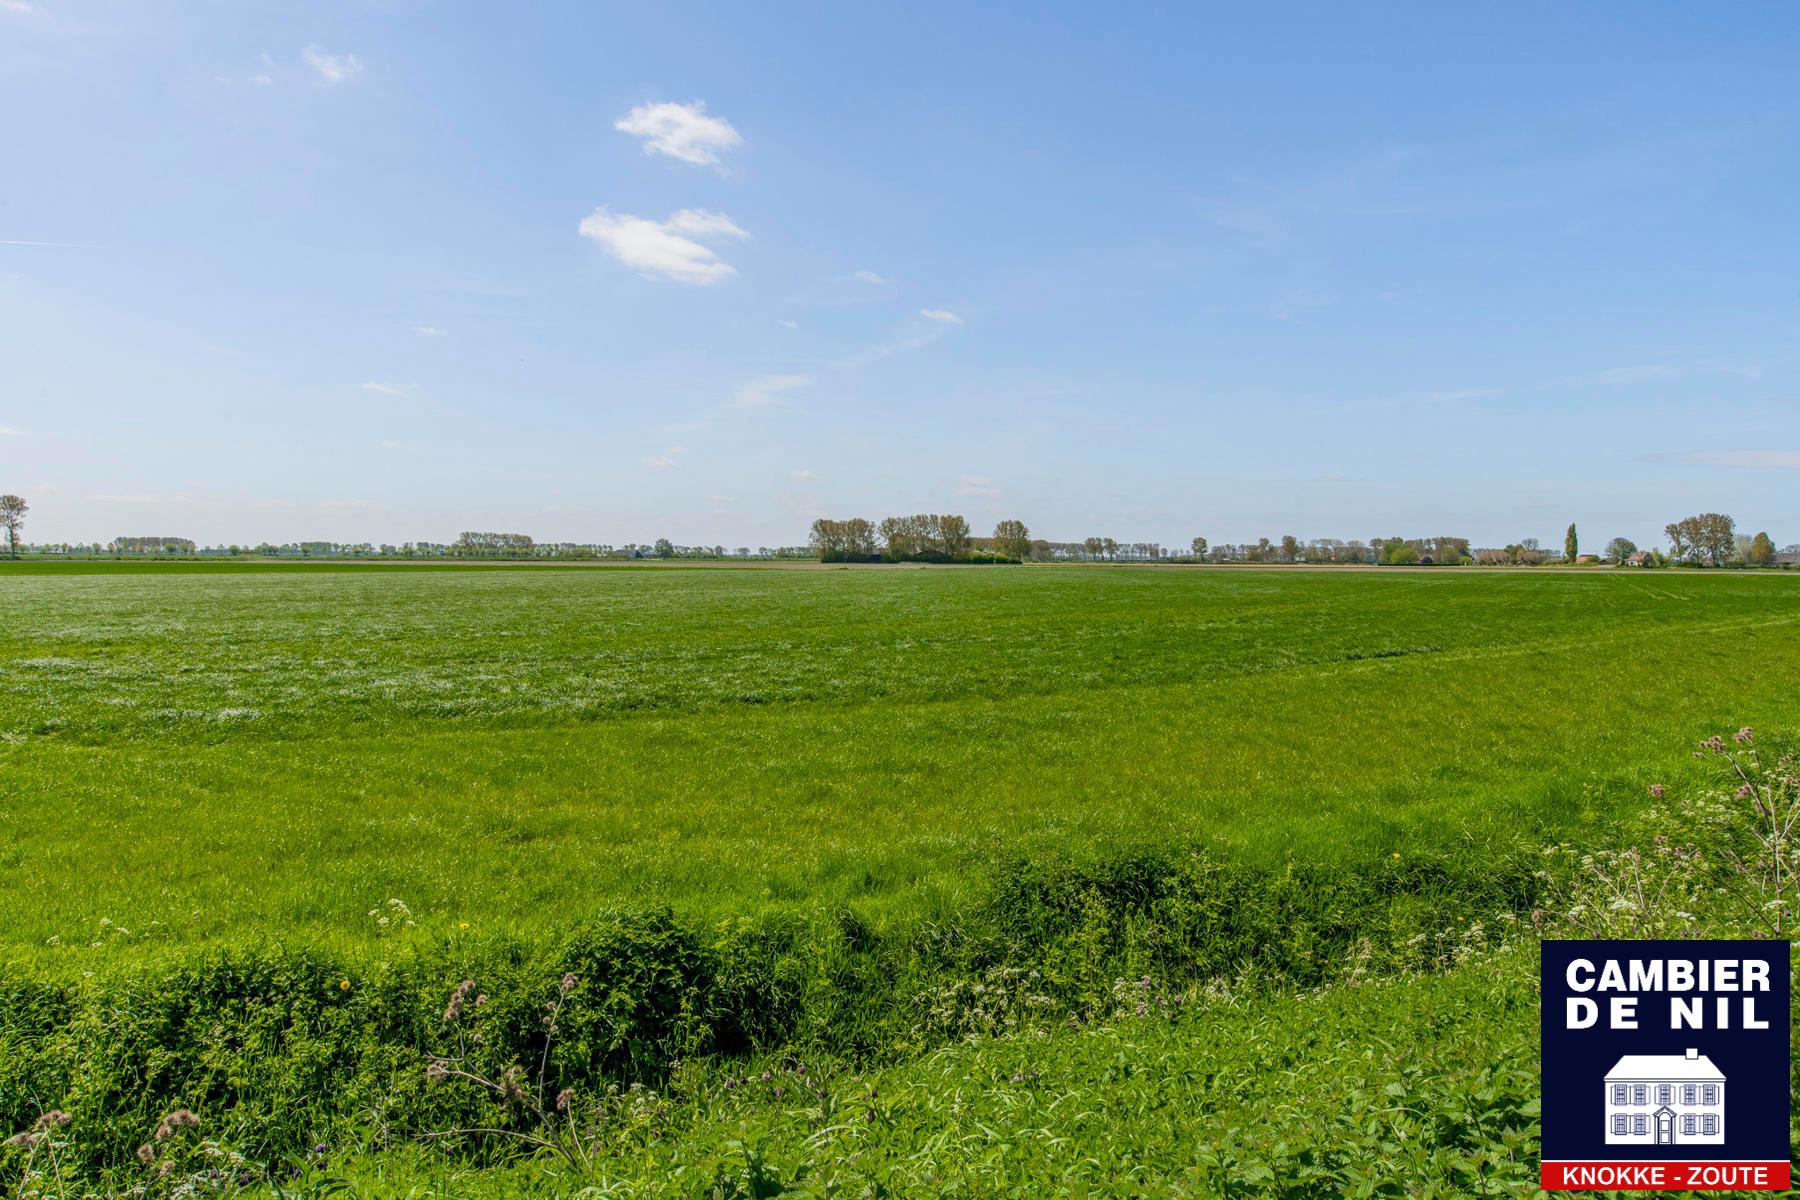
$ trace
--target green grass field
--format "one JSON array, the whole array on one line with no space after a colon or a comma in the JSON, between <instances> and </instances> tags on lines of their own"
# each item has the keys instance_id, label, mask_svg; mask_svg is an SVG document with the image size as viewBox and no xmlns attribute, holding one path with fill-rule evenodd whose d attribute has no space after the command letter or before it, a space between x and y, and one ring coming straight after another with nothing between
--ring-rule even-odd
<instances>
[{"instance_id":1,"label":"green grass field","mask_svg":"<svg viewBox=\"0 0 1800 1200\"><path fill-rule=\"evenodd\" d=\"M1779 720L1800 666L1800 580L1742 573L1353 573L1060 568L945 570L148 570L0 575L0 763L9 800L0 813L0 947L83 959L103 920L178 943L253 929L285 937L376 938L369 910L399 897L422 927L551 928L621 897L711 912L846 899L945 911L993 858L1048 849L1197 837L1261 861L1567 829L1607 815L1583 787L1590 775L1664 770L1672 748L1719 726Z\"/></svg>"},{"instance_id":2,"label":"green grass field","mask_svg":"<svg viewBox=\"0 0 1800 1200\"><path fill-rule=\"evenodd\" d=\"M839 1194L1460 1194L1525 1187L1534 1172L1532 914L1554 887L1544 845L1612 846L1639 832L1648 783L1693 784L1709 767L1688 756L1694 740L1742 726L1791 731L1800 653L1800 578L1772 573L1185 570L1164 568L718 569L25 566L0 566L0 1122L21 1131L53 1107L72 1114L57 1150L0 1145L25 1194L222 1194L271 1184L379 1196ZM570 1086L595 1159L580 1169L489 1136L430 1137L448 1127L537 1128L518 1105L426 1078L425 1065L471 1027L463 1052L492 1076L521 1063L552 1093ZM156 1149L157 1181L133 1152L174 1107L192 1108L204 1133ZM466 1026L444 1019L446 996L465 977L489 1000ZM548 1045L541 1014L568 999Z\"/></svg>"}]
</instances>

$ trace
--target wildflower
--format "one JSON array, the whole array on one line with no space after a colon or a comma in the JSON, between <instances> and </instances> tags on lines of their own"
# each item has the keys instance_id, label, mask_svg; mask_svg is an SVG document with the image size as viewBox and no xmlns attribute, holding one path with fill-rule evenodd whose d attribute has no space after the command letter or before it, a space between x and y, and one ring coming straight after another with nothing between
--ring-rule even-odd
<instances>
[{"instance_id":1,"label":"wildflower","mask_svg":"<svg viewBox=\"0 0 1800 1200\"><path fill-rule=\"evenodd\" d=\"M427 1079L434 1082L442 1081L448 1077L449 1071L447 1064L442 1059L434 1059L427 1066L425 1071Z\"/></svg>"},{"instance_id":2,"label":"wildflower","mask_svg":"<svg viewBox=\"0 0 1800 1200\"><path fill-rule=\"evenodd\" d=\"M347 978L340 979L339 986L341 990L349 990L351 983Z\"/></svg>"},{"instance_id":3,"label":"wildflower","mask_svg":"<svg viewBox=\"0 0 1800 1200\"><path fill-rule=\"evenodd\" d=\"M1742 744L1749 744L1753 741L1753 736L1751 727L1746 726L1741 728L1733 735L1734 741Z\"/></svg>"},{"instance_id":4,"label":"wildflower","mask_svg":"<svg viewBox=\"0 0 1800 1200\"><path fill-rule=\"evenodd\" d=\"M509 1102L524 1100L525 1092L520 1080L523 1073L523 1068L515 1064L507 1069L502 1075L500 1081L500 1088L503 1098Z\"/></svg>"},{"instance_id":5,"label":"wildflower","mask_svg":"<svg viewBox=\"0 0 1800 1200\"><path fill-rule=\"evenodd\" d=\"M464 979L453 992L443 1016L443 1022L447 1024L455 1022L460 1018L465 1000L475 986L473 979Z\"/></svg>"},{"instance_id":6,"label":"wildflower","mask_svg":"<svg viewBox=\"0 0 1800 1200\"><path fill-rule=\"evenodd\" d=\"M39 1139L39 1135L31 1132L22 1132L5 1139L4 1145L20 1147L26 1149L34 1148Z\"/></svg>"},{"instance_id":7,"label":"wildflower","mask_svg":"<svg viewBox=\"0 0 1800 1200\"><path fill-rule=\"evenodd\" d=\"M573 1097L573 1088L564 1088L557 1094L555 1105L556 1111L567 1113Z\"/></svg>"},{"instance_id":8,"label":"wildflower","mask_svg":"<svg viewBox=\"0 0 1800 1200\"><path fill-rule=\"evenodd\" d=\"M1665 788L1663 784L1658 783L1650 785L1649 790L1650 796L1654 799L1660 800L1664 798L1665 792Z\"/></svg>"},{"instance_id":9,"label":"wildflower","mask_svg":"<svg viewBox=\"0 0 1800 1200\"><path fill-rule=\"evenodd\" d=\"M1391 856L1393 860L1399 860L1401 857L1401 853L1396 851L1397 852L1393 852Z\"/></svg>"},{"instance_id":10,"label":"wildflower","mask_svg":"<svg viewBox=\"0 0 1800 1200\"><path fill-rule=\"evenodd\" d=\"M199 1123L198 1117L189 1110L184 1108L174 1110L164 1116L154 1132L154 1139L165 1140L181 1129L197 1127Z\"/></svg>"},{"instance_id":11,"label":"wildflower","mask_svg":"<svg viewBox=\"0 0 1800 1200\"><path fill-rule=\"evenodd\" d=\"M470 928L470 922L466 921L461 921L458 926L459 929L466 930Z\"/></svg>"},{"instance_id":12,"label":"wildflower","mask_svg":"<svg viewBox=\"0 0 1800 1200\"><path fill-rule=\"evenodd\" d=\"M155 1159L155 1151L151 1145L147 1143L140 1146L135 1153L140 1162L148 1166Z\"/></svg>"},{"instance_id":13,"label":"wildflower","mask_svg":"<svg viewBox=\"0 0 1800 1200\"><path fill-rule=\"evenodd\" d=\"M71 1120L70 1115L60 1110L51 1110L40 1115L33 1126L33 1130L40 1132L49 1128L67 1126Z\"/></svg>"},{"instance_id":14,"label":"wildflower","mask_svg":"<svg viewBox=\"0 0 1800 1200\"><path fill-rule=\"evenodd\" d=\"M573 972L566 972L562 978L560 986L560 994L565 997L572 992L578 981L577 978Z\"/></svg>"}]
</instances>

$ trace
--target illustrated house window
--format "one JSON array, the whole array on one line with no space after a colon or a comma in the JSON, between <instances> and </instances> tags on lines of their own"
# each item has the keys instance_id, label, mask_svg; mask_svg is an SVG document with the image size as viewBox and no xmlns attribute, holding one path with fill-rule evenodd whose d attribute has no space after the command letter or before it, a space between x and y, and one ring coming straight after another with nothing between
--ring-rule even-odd
<instances>
[{"instance_id":1,"label":"illustrated house window","mask_svg":"<svg viewBox=\"0 0 1800 1200\"><path fill-rule=\"evenodd\" d=\"M1682 1098L1681 1103L1685 1106L1691 1106L1697 1103L1697 1086L1691 1083L1682 1085Z\"/></svg>"},{"instance_id":2,"label":"illustrated house window","mask_svg":"<svg viewBox=\"0 0 1800 1200\"><path fill-rule=\"evenodd\" d=\"M1615 1084L1612 1088L1612 1103L1616 1106L1624 1106L1627 1102L1627 1092L1626 1085L1622 1084Z\"/></svg>"},{"instance_id":3,"label":"illustrated house window","mask_svg":"<svg viewBox=\"0 0 1800 1200\"><path fill-rule=\"evenodd\" d=\"M1696 1133L1696 1116L1691 1113L1683 1115L1682 1131L1684 1135L1691 1136Z\"/></svg>"},{"instance_id":4,"label":"illustrated house window","mask_svg":"<svg viewBox=\"0 0 1800 1200\"><path fill-rule=\"evenodd\" d=\"M1707 1105L1714 1105L1718 1103L1718 1088L1716 1084L1705 1084L1702 1089L1703 1097L1703 1103Z\"/></svg>"},{"instance_id":5,"label":"illustrated house window","mask_svg":"<svg viewBox=\"0 0 1800 1200\"><path fill-rule=\"evenodd\" d=\"M1647 1133L1646 1116L1642 1114L1638 1114L1633 1117L1634 1124L1633 1133L1636 1135L1643 1135Z\"/></svg>"},{"instance_id":6,"label":"illustrated house window","mask_svg":"<svg viewBox=\"0 0 1800 1200\"><path fill-rule=\"evenodd\" d=\"M1673 1093L1673 1089L1672 1085L1666 1084L1657 1085L1656 1102L1660 1105L1667 1105L1672 1103Z\"/></svg>"},{"instance_id":7,"label":"illustrated house window","mask_svg":"<svg viewBox=\"0 0 1800 1200\"><path fill-rule=\"evenodd\" d=\"M1715 1136L1718 1132L1718 1115L1709 1113L1704 1115L1703 1122L1703 1134L1706 1136Z\"/></svg>"},{"instance_id":8,"label":"illustrated house window","mask_svg":"<svg viewBox=\"0 0 1800 1200\"><path fill-rule=\"evenodd\" d=\"M1615 1114L1613 1118L1613 1133L1616 1135L1624 1135L1628 1132L1627 1127L1627 1116L1624 1114Z\"/></svg>"},{"instance_id":9,"label":"illustrated house window","mask_svg":"<svg viewBox=\"0 0 1800 1200\"><path fill-rule=\"evenodd\" d=\"M1636 1105L1644 1105L1648 1103L1647 1095L1648 1097L1647 1085L1641 1084L1633 1085L1633 1098L1632 1103Z\"/></svg>"}]
</instances>

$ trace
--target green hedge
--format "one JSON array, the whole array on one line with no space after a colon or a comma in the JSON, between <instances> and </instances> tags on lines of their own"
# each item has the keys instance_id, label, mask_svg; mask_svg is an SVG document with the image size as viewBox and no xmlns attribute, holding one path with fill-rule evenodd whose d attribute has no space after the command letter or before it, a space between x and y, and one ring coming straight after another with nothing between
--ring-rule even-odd
<instances>
[{"instance_id":1,"label":"green hedge","mask_svg":"<svg viewBox=\"0 0 1800 1200\"><path fill-rule=\"evenodd\" d=\"M0 977L0 1133L27 1128L43 1111L65 1109L77 1169L100 1176L137 1168L132 1156L163 1114L179 1106L200 1114L206 1135L261 1163L290 1159L317 1144L396 1144L433 1129L521 1120L481 1089L428 1082L423 1069L432 1055L460 1053L469 1069L494 1077L516 1062L532 1077L545 1053L546 1015L566 974L576 980L558 1015L543 1085L593 1094L610 1084L659 1086L681 1062L739 1059L787 1047L872 1065L909 1060L936 1046L1029 1021L1057 1023L1107 1015L1120 980L1155 977L1159 990L1230 978L1280 990L1319 987L1352 972L1429 968L1451 961L1482 919L1529 911L1542 888L1536 851L1482 846L1416 861L1389 856L1349 867L1294 863L1274 871L1168 847L1123 850L1084 860L1012 862L997 867L986 898L958 920L877 927L852 910L769 915L698 926L665 909L609 910L546 942L421 938L356 961L299 946L227 945L144 961L120 974L71 980L8 971ZM462 978L476 985L459 1020L445 1022L447 997ZM468 1155L502 1154L506 1143L469 1142Z\"/></svg>"}]
</instances>

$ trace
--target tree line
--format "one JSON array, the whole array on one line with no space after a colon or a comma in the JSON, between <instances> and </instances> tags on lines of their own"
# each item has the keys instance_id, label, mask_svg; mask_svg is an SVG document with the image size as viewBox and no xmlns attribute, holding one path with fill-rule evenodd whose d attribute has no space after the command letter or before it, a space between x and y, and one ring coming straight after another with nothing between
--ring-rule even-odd
<instances>
[{"instance_id":1,"label":"tree line","mask_svg":"<svg viewBox=\"0 0 1800 1200\"><path fill-rule=\"evenodd\" d=\"M864 518L837 519L819 518L812 523L808 545L824 562L1021 562L1033 556L1033 541L1024 522L1014 519L998 521L990 538L973 537L967 518L956 514L919 514L886 518L875 524Z\"/></svg>"},{"instance_id":2,"label":"tree line","mask_svg":"<svg viewBox=\"0 0 1800 1200\"><path fill-rule=\"evenodd\" d=\"M118 537L108 543L27 545L20 538L30 506L22 496L0 493L0 526L12 557L22 550L54 554L175 554L361 557L481 557L570 559L713 558L807 559L835 562L872 561L925 562L1057 561L1466 565L1535 565L1551 562L1603 562L1633 566L1800 566L1800 544L1779 549L1767 531L1741 535L1731 515L1706 511L1665 525L1670 551L1640 550L1629 538L1613 537L1600 555L1581 555L1576 524L1568 525L1560 557L1530 537L1503 547L1472 549L1468 538L1444 535L1425 537L1374 537L1368 541L1319 538L1303 541L1293 534L1254 542L1213 544L1205 537L1193 537L1185 555L1154 542L1126 542L1094 535L1077 542L1054 542L1032 537L1024 521L1000 520L989 537L975 537L965 516L929 513L885 518L876 524L862 518L814 520L806 546L757 547L683 546L661 537L650 544L542 543L523 533L463 531L453 543L409 542L402 545L322 541L198 547L191 538L167 536Z\"/></svg>"}]
</instances>

